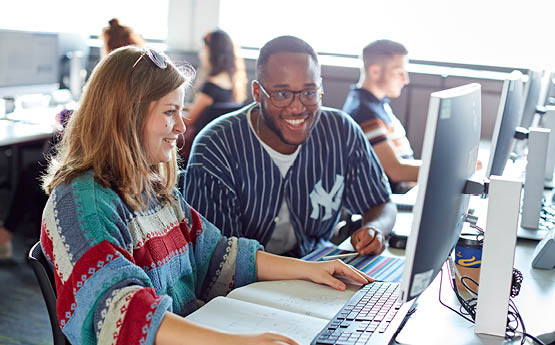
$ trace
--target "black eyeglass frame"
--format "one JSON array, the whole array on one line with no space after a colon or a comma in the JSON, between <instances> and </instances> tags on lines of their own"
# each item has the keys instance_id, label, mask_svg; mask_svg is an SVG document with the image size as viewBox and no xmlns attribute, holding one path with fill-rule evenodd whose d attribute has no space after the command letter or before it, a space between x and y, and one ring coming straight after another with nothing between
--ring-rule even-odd
<instances>
[{"instance_id":1,"label":"black eyeglass frame","mask_svg":"<svg viewBox=\"0 0 555 345\"><path fill-rule=\"evenodd\" d=\"M307 89L294 91L288 90L280 90L269 93L264 87L260 81L256 80L255 82L257 83L262 91L266 97L270 99L271 103L278 108L285 108L291 105L294 101L296 95L299 94L299 101L305 106L314 106L320 103L324 93L322 85L320 85L315 89ZM284 91L289 92L293 95L292 96L288 104L284 105L276 105L273 100L271 93L280 92ZM314 104L306 104L303 100L303 93L308 91L314 91L318 92L319 96Z\"/></svg>"},{"instance_id":2,"label":"black eyeglass frame","mask_svg":"<svg viewBox=\"0 0 555 345\"><path fill-rule=\"evenodd\" d=\"M151 62L155 64L158 68L163 69L167 68L168 64L167 60L164 55L153 49L149 48L145 48L141 55L139 57L135 62L132 67L133 70L135 67L145 55L149 58Z\"/></svg>"}]
</instances>

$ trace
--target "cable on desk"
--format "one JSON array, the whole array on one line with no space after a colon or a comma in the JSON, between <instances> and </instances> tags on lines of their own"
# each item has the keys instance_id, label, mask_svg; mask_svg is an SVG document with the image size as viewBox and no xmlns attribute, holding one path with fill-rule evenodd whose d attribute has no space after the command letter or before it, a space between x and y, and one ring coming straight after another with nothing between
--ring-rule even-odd
<instances>
[{"instance_id":1,"label":"cable on desk","mask_svg":"<svg viewBox=\"0 0 555 345\"><path fill-rule=\"evenodd\" d=\"M526 338L530 338L534 342L540 345L546 345L539 339L527 332L521 315L512 298L516 297L519 293L523 277L521 272L517 269L513 269L513 276L510 296L509 301L509 308L507 318L507 326L505 338L513 340L519 334L521 339L521 344L524 344ZM470 277L464 276L460 278L462 284L474 297L466 299L461 296L457 288L455 277L450 275L454 270L454 263L451 257L448 261L449 269L450 283L457 299L461 305L460 312L444 303L441 299L443 276L443 267L440 273L440 283L438 299L440 304L452 311L471 323L475 323L476 310L477 304L477 292L472 289L467 285L466 280L469 280L478 286L479 284ZM518 330L519 327L523 329L520 333Z\"/></svg>"}]
</instances>

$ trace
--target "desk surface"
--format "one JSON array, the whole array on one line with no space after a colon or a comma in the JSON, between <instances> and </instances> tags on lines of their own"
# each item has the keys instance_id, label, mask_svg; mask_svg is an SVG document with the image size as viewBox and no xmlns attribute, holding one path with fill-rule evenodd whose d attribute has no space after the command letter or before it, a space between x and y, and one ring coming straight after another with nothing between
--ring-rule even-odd
<instances>
[{"instance_id":1,"label":"desk surface","mask_svg":"<svg viewBox=\"0 0 555 345\"><path fill-rule=\"evenodd\" d=\"M498 337L475 334L473 324L463 319L458 315L441 305L438 300L440 281L438 276L431 286L420 296L417 311L411 317L395 340L400 344L505 344L504 339ZM552 311L555 310L555 270L533 269L530 264L537 241L519 240L516 250L514 267L518 269L523 273L524 278L521 291L514 301L522 316L528 333L536 336L555 331L555 318ZM460 307L451 289L448 280L444 279L442 287L442 301L455 309Z\"/></svg>"},{"instance_id":2,"label":"desk surface","mask_svg":"<svg viewBox=\"0 0 555 345\"><path fill-rule=\"evenodd\" d=\"M503 338L492 336L474 334L474 325L440 304L438 300L440 281L439 274L434 281L419 298L417 310L410 318L395 340L400 344L459 344L463 345L478 344L511 344L511 342L504 342ZM522 315L527 332L535 336L555 331L555 317L552 312L555 308L555 270L547 270L535 269L531 267L532 256L537 245L537 241L519 239L516 246L514 267L520 270L524 277L521 291L514 301ZM456 299L446 276L442 286L442 301L457 310L460 306ZM383 255L404 256L404 250L388 248ZM339 246L343 249L353 250L348 239ZM479 223L486 222L483 218ZM515 340L514 344L520 343ZM479 208L478 212L484 210Z\"/></svg>"},{"instance_id":3,"label":"desk surface","mask_svg":"<svg viewBox=\"0 0 555 345\"><path fill-rule=\"evenodd\" d=\"M58 127L55 120L55 116L62 108L56 107L57 108L35 109L27 109L18 111L9 115L5 118L0 120L0 146L5 146L24 143L31 141L49 138L55 134Z\"/></svg>"}]
</instances>

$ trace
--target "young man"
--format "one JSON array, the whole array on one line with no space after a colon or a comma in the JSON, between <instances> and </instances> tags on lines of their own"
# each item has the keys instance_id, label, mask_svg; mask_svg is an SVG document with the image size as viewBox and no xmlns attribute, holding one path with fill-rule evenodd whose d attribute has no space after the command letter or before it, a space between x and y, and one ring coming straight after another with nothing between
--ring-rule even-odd
<instances>
[{"instance_id":1,"label":"young man","mask_svg":"<svg viewBox=\"0 0 555 345\"><path fill-rule=\"evenodd\" d=\"M187 201L225 234L258 239L269 252L302 256L327 242L331 238L343 207L363 215L364 225L352 235L352 244L360 254L379 253L385 248L385 238L390 232L396 216L395 206L389 201L390 190L388 180L361 130L352 119L339 111L321 107L320 102L323 92L317 55L306 42L291 36L282 36L270 41L261 49L256 69L257 78L252 85L254 103L238 111L223 117L211 124L196 137L186 173L185 192Z\"/></svg>"},{"instance_id":2,"label":"young man","mask_svg":"<svg viewBox=\"0 0 555 345\"><path fill-rule=\"evenodd\" d=\"M409 78L406 70L407 58L407 49L399 43L387 40L378 40L367 45L363 50L362 58L364 65L359 84L353 85L344 105L343 110L351 115L361 127L371 144L391 182L394 192L401 191L407 185L401 182L416 182L421 161L413 159L413 152L407 139L405 129L393 113L389 104L389 98L398 98L403 87L409 83Z\"/></svg>"}]
</instances>

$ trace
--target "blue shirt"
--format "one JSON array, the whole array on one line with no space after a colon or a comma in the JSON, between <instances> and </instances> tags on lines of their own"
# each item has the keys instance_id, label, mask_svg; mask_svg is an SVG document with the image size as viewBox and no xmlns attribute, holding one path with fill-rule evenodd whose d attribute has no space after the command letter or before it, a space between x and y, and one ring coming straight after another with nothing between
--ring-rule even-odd
<instances>
[{"instance_id":1,"label":"blue shirt","mask_svg":"<svg viewBox=\"0 0 555 345\"><path fill-rule=\"evenodd\" d=\"M409 142L406 136L406 131L391 109L388 98L379 99L366 89L357 87L353 84L342 109L352 116L355 121L359 124L372 146L387 140L391 142L398 156L407 159L413 159L413 152Z\"/></svg>"},{"instance_id":2,"label":"blue shirt","mask_svg":"<svg viewBox=\"0 0 555 345\"><path fill-rule=\"evenodd\" d=\"M264 244L270 239L282 201L285 197L298 246L292 253L297 256L305 255L331 238L343 207L354 213L364 213L374 206L388 202L390 192L389 183L374 153L357 124L343 112L329 108L322 108L321 115L312 128L296 159L284 178L248 124L247 113L257 104L251 104L235 112L224 116L213 122L196 136L186 173L185 184L186 200L225 234L257 239Z\"/></svg>"}]
</instances>

